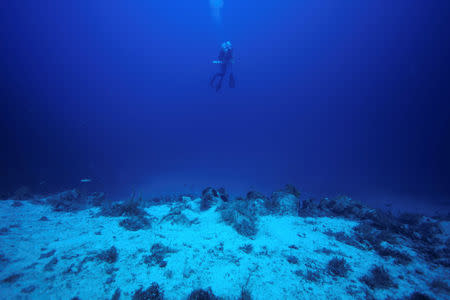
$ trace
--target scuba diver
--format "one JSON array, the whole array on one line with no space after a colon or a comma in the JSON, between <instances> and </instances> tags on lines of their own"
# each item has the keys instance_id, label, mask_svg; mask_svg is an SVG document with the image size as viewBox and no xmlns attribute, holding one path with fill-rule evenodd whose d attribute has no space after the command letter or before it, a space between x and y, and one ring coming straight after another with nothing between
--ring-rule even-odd
<instances>
[{"instance_id":1,"label":"scuba diver","mask_svg":"<svg viewBox=\"0 0 450 300\"><path fill-rule=\"evenodd\" d=\"M220 68L219 72L215 73L210 82L210 86L214 88L214 84L217 78L218 78L215 88L217 93L221 88L223 80L229 69L229 88L235 88L235 82L234 77L232 71L232 64L234 63L233 54L233 48L231 42L227 41L222 44L218 58L218 60L212 62L215 64L218 64Z\"/></svg>"}]
</instances>

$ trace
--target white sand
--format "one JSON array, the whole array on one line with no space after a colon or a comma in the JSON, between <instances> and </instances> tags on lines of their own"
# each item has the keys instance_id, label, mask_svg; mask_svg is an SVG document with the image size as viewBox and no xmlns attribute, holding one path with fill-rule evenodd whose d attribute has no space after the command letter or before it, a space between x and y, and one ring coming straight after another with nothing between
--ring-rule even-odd
<instances>
[{"instance_id":1,"label":"white sand","mask_svg":"<svg viewBox=\"0 0 450 300\"><path fill-rule=\"evenodd\" d=\"M443 268L432 269L417 257L409 266L394 265L391 259L385 260L372 251L364 251L339 242L323 233L327 230L350 232L356 222L335 218L309 218L268 216L260 218L258 234L252 239L241 236L231 227L221 222L220 213L215 211L215 207L200 213L192 202L193 209L187 209L183 212L190 220L198 218L200 222L189 227L159 221L169 212L170 207L166 205L150 207L146 211L157 219L149 230L129 231L118 225L123 218L96 217L97 209L91 209L74 213L53 212L50 206L35 205L24 201L21 207L12 207L13 201L0 201L0 213L1 227L19 226L10 228L9 233L0 235L0 251L9 261L0 263L0 281L14 273L24 273L16 283L0 283L0 299L70 299L77 296L81 299L110 299L116 288L120 287L122 294L120 299L130 299L136 289L141 286L145 289L156 281L164 291L165 299L185 299L193 289L211 287L215 294L226 299L237 299L244 284L255 299L366 299L362 289L366 287L358 280L375 264L384 264L398 285L398 289L380 290L373 293L377 299L383 299L387 296L402 298L414 291L424 292L439 299L443 297L428 291L427 283L435 276L450 278L449 271ZM90 257L115 245L119 254L117 263L110 264L97 260L87 261L77 275L64 273L72 264L77 265L86 257ZM159 242L178 251L166 256L167 266L163 268L157 265L151 267L143 262L143 256L149 255L151 246ZM335 256L345 257L352 269L347 278L334 278L325 272L327 262ZM321 272L321 279L317 282L309 282L293 273L298 270L306 272L307 268ZM52 271L44 271L44 267L55 256L59 260ZM343 255L328 255L314 251L326 247ZM105 272L112 266L118 269L112 283L105 283L112 276ZM246 244L253 244L253 250L249 255L238 248ZM289 254L299 258L299 264L290 264L286 258ZM39 259L40 255L56 249L55 255L47 258ZM35 289L28 294L20 290L33 285ZM351 297L345 290L350 287L357 292ZM415 269L421 269L425 274L416 274ZM38 221L44 215L50 221ZM404 280L397 279L399 275L404 276ZM299 249L291 249L293 244Z\"/></svg>"}]
</instances>

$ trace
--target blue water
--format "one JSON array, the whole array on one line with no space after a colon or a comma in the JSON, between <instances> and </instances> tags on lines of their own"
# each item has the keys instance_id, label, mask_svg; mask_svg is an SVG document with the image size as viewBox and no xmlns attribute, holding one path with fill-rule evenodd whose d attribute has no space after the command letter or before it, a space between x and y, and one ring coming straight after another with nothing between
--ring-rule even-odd
<instances>
[{"instance_id":1,"label":"blue water","mask_svg":"<svg viewBox=\"0 0 450 300\"><path fill-rule=\"evenodd\" d=\"M397 198L421 206L448 206L450 194L449 94L449 5L447 1L282 1L225 1L222 9L212 14L209 1L75 1L7 1L0 10L1 130L2 134L1 189L10 193L22 185L53 192L73 187L82 178L91 178L96 190L105 190L111 198L117 199L137 189L147 196L170 191L200 190L209 185L223 185L237 195L253 188L267 193L289 182L314 196L344 194L379 205L380 199L395 203ZM236 88L230 90L226 83L218 94L207 85L217 66L212 63L225 39L234 44Z\"/></svg>"},{"instance_id":2,"label":"blue water","mask_svg":"<svg viewBox=\"0 0 450 300\"><path fill-rule=\"evenodd\" d=\"M309 299L449 299L450 291L450 1L401 0L355 1L180 0L88 1L2 1L0 13L0 299L218 299ZM233 44L235 87L229 87L228 74L218 92L208 82L222 66L214 63L225 40Z\"/></svg>"}]
</instances>

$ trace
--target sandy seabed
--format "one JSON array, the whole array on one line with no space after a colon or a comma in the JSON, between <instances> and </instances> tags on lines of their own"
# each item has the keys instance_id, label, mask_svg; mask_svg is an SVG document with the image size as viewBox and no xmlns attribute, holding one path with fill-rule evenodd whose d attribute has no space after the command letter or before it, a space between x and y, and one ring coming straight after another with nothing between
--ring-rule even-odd
<instances>
[{"instance_id":1,"label":"sandy seabed","mask_svg":"<svg viewBox=\"0 0 450 300\"><path fill-rule=\"evenodd\" d=\"M126 217L107 217L98 215L99 207L71 213L53 211L51 206L22 201L20 207L12 200L0 201L0 218L3 229L0 235L0 299L111 299L119 287L121 292L120 299L131 299L138 288L146 289L155 281L164 292L164 299L187 299L192 290L210 288L216 296L226 299L238 299L242 289L248 290L253 299L366 299L368 287L360 280L375 265L383 265L397 284L396 288L376 289L370 293L376 299L403 299L415 291L424 292L437 299L445 299L449 295L437 294L429 289L430 278L437 276L448 280L450 276L448 268L427 264L409 248L397 246L397 249L408 253L413 257L413 261L407 265L394 264L391 258L383 258L373 251L363 250L340 242L324 233L328 230L350 233L359 222L339 218L279 216L269 215L259 217L257 234L251 238L240 235L234 229L223 222L215 206L205 211L199 211L200 198L188 201L183 213L192 222L180 224L163 219L168 215L171 208L171 204L152 206L145 209L153 221L150 229L130 231L118 225ZM327 272L327 263L334 257L345 258L351 270L346 277L333 276ZM153 246L158 243L171 250L164 254L163 263L153 264L146 262L145 257L149 255ZM114 246L117 251L117 261L111 262L98 259L98 254ZM303 275L312 270L318 277L313 280Z\"/></svg>"}]
</instances>

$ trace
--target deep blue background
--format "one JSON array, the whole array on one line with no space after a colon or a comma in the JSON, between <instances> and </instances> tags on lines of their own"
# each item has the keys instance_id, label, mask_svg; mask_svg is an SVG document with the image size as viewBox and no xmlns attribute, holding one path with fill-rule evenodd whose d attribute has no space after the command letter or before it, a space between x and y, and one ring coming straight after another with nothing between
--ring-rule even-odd
<instances>
[{"instance_id":1,"label":"deep blue background","mask_svg":"<svg viewBox=\"0 0 450 300\"><path fill-rule=\"evenodd\" d=\"M43 181L53 189L76 185L81 178L89 177L113 196L136 189L147 193L192 188L198 190L208 184L223 184L238 194L251 186L267 192L289 181L314 194L347 193L361 200L410 197L426 203L447 201L450 197L449 46L449 1L254 1L225 0L222 27L215 24L211 18L208 1L5 1L0 9L1 133L1 185L3 189L13 189L22 184L37 186ZM210 62L217 56L220 43L229 38L235 46L237 89L225 89L217 94L207 86L215 68Z\"/></svg>"}]
</instances>

